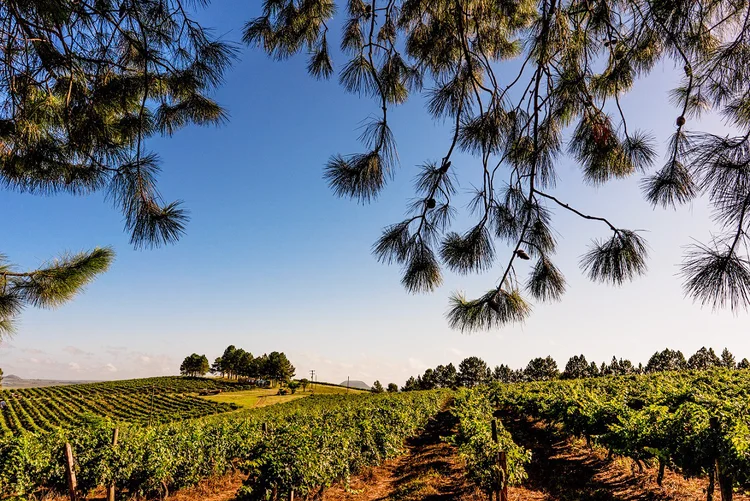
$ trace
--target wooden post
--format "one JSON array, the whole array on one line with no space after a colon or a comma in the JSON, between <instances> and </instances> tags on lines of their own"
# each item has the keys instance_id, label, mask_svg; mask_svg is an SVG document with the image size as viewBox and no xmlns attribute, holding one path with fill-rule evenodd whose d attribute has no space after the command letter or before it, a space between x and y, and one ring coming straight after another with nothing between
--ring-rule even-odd
<instances>
[{"instance_id":1,"label":"wooden post","mask_svg":"<svg viewBox=\"0 0 750 501\"><path fill-rule=\"evenodd\" d=\"M498 479L498 483L496 486L495 493L498 501L508 501L507 476L507 457L505 451L499 451L497 459L498 466L502 476ZM492 439L494 443L498 443L498 431L497 422L494 418L491 423Z\"/></svg>"},{"instance_id":2,"label":"wooden post","mask_svg":"<svg viewBox=\"0 0 750 501\"><path fill-rule=\"evenodd\" d=\"M114 482L107 487L107 501L115 501L115 487ZM119 428L115 428L113 432L113 436L112 443L113 449L117 445L119 432Z\"/></svg>"},{"instance_id":3,"label":"wooden post","mask_svg":"<svg viewBox=\"0 0 750 501\"><path fill-rule=\"evenodd\" d=\"M74 466L74 460L71 445L68 443L66 443L64 453L65 453L66 471L66 475L68 484L69 496L71 501L77 501L77 483L75 475Z\"/></svg>"},{"instance_id":4,"label":"wooden post","mask_svg":"<svg viewBox=\"0 0 750 501\"><path fill-rule=\"evenodd\" d=\"M263 422L262 425L262 429L263 435L266 435L268 431L268 427L266 422Z\"/></svg>"},{"instance_id":5,"label":"wooden post","mask_svg":"<svg viewBox=\"0 0 750 501\"><path fill-rule=\"evenodd\" d=\"M500 501L508 501L508 484L507 461L506 451L499 451L499 462L500 468L502 472L502 484L500 492Z\"/></svg>"},{"instance_id":6,"label":"wooden post","mask_svg":"<svg viewBox=\"0 0 750 501\"><path fill-rule=\"evenodd\" d=\"M491 501L495 500L500 501L501 493L501 480L499 477L490 497ZM497 422L494 418L491 422L491 434L493 443L498 443Z\"/></svg>"},{"instance_id":7,"label":"wooden post","mask_svg":"<svg viewBox=\"0 0 750 501\"><path fill-rule=\"evenodd\" d=\"M290 495L290 501L294 501L295 499L295 495L294 490L291 490Z\"/></svg>"}]
</instances>

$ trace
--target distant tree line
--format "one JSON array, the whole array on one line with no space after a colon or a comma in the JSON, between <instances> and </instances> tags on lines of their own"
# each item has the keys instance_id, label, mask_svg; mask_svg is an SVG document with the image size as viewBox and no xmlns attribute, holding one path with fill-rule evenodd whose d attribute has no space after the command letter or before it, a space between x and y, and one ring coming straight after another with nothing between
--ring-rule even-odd
<instances>
[{"instance_id":1,"label":"distant tree line","mask_svg":"<svg viewBox=\"0 0 750 501\"><path fill-rule=\"evenodd\" d=\"M181 374L189 376L202 376L209 372L231 379L248 378L287 382L295 375L295 368L283 352L273 352L256 357L244 349L229 345L221 356L215 359L214 363L210 365L205 355L193 354L185 358L180 367Z\"/></svg>"},{"instance_id":2,"label":"distant tree line","mask_svg":"<svg viewBox=\"0 0 750 501\"><path fill-rule=\"evenodd\" d=\"M243 377L287 382L294 376L296 369L288 359L285 353L276 351L256 357L244 349L229 345L221 356L216 358L210 369L212 373L233 379L237 379Z\"/></svg>"},{"instance_id":3,"label":"distant tree line","mask_svg":"<svg viewBox=\"0 0 750 501\"><path fill-rule=\"evenodd\" d=\"M681 351L668 349L655 352L650 358L645 367L640 363L636 366L629 360L612 356L610 363L588 362L584 354L572 356L566 364L564 370L560 373L557 363L551 356L533 358L524 369L513 369L503 364L492 369L480 357L469 357L463 360L457 368L451 363L427 369L422 375L409 378L400 391L407 391L462 387L472 387L493 382L511 383L516 382L543 381L558 379L575 379L595 377L650 373L691 369L702 370L717 367L732 369L750 369L750 361L744 357L738 364L733 354L726 347L719 357L712 348L703 347L687 359Z\"/></svg>"}]
</instances>

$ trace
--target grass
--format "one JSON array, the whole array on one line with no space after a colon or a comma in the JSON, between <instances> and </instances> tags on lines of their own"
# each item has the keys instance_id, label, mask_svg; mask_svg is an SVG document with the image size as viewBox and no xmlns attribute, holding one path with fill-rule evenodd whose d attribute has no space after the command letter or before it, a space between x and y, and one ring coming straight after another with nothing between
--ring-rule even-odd
<instances>
[{"instance_id":1,"label":"grass","mask_svg":"<svg viewBox=\"0 0 750 501\"><path fill-rule=\"evenodd\" d=\"M312 390L309 388L304 392L300 389L294 394L282 395L278 395L278 388L262 389L261 388L248 390L228 392L217 395L207 396L202 398L215 402L222 403L233 403L244 408L257 408L287 402L315 394L343 394L347 393L347 388L338 386L320 385L316 384ZM362 393L363 390L349 389L349 393Z\"/></svg>"}]
</instances>

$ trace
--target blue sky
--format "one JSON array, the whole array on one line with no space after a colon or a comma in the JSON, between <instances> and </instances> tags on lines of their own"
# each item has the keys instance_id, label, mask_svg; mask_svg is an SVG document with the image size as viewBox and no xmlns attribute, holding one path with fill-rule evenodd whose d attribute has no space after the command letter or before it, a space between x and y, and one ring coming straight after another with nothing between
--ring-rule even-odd
<instances>
[{"instance_id":1,"label":"blue sky","mask_svg":"<svg viewBox=\"0 0 750 501\"><path fill-rule=\"evenodd\" d=\"M259 52L242 47L240 58L215 96L230 111L230 122L221 128L188 128L169 138L150 142L164 162L159 186L166 199L182 199L192 213L186 236L174 247L138 252L129 247L120 213L98 195L82 198L64 195L45 198L4 191L0 208L6 214L2 252L20 266L31 268L62 251L112 245L119 254L113 268L73 302L54 311L26 310L15 338L0 344L0 368L23 377L113 379L177 373L181 359L194 351L215 358L231 343L257 354L275 350L287 352L300 376L315 368L321 380L337 382L350 378L399 382L427 367L477 354L493 365L504 363L520 368L533 356L553 355L561 366L575 353L601 362L615 355L645 362L653 351L669 346L689 354L705 345L750 357L747 315L701 309L682 296L678 264L690 238L707 241L712 227L704 200L676 210L653 210L642 198L636 177L594 189L581 183L580 169L567 158L557 167L561 179L553 193L585 212L605 216L618 226L645 230L651 249L648 275L620 288L591 284L576 266L591 239L609 235L603 226L557 210L554 225L559 234L558 265L568 278L568 293L560 304L535 304L533 316L523 325L468 335L450 329L444 318L450 292L458 289L476 296L495 284L500 270L469 276L447 274L444 286L431 295L409 295L401 288L399 268L379 264L369 253L383 226L399 221L412 194L411 187L418 163L444 155L450 130L430 119L419 96L392 112L392 125L399 147L400 165L391 184L376 203L364 206L333 196L322 178L322 166L331 154L359 152L357 125L378 108L372 101L345 94L335 81L320 82L307 77L304 57L278 64ZM669 104L667 91L677 78L670 62L663 64L623 99L632 126L650 130L664 146L679 112ZM224 0L212 5L198 17L230 41L240 39L242 22L258 13L246 2ZM453 162L462 180L475 179L481 168L477 160L463 155ZM714 117L687 125L704 130L721 126ZM456 229L466 229L469 223L459 216Z\"/></svg>"}]
</instances>

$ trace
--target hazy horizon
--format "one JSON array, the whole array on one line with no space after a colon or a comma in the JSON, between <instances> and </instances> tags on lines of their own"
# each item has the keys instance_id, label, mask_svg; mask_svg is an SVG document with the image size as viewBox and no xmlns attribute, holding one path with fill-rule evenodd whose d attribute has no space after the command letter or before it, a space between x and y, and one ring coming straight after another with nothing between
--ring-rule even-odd
<instances>
[{"instance_id":1,"label":"hazy horizon","mask_svg":"<svg viewBox=\"0 0 750 501\"><path fill-rule=\"evenodd\" d=\"M15 337L0 344L0 369L24 378L71 379L113 379L176 374L183 358L191 353L206 354L211 361L230 343L256 354L283 350L304 378L314 368L322 381L339 382L347 378L400 384L427 368L477 355L493 366L503 363L520 369L533 357L552 355L562 369L569 356L581 354L600 363L616 356L645 364L652 353L669 346L688 356L704 345L719 351L727 346L738 359L750 357L747 312L711 311L683 298L678 272L684 245L693 239L707 241L713 228L704 199L676 210L651 209L638 188L641 175L595 188L582 184L580 170L568 157L560 161L557 195L587 213L603 215L622 227L644 230L651 249L648 275L618 288L591 283L578 269L578 259L593 238L607 237L607 228L556 209L553 225L558 232L557 263L568 279L568 292L559 304L534 304L534 312L525 324L469 335L450 329L444 317L450 292L464 289L471 296L480 294L498 281L498 269L470 277L446 273L444 285L431 295L410 295L401 287L399 267L379 264L369 251L383 227L400 220L410 196L417 164L443 156L450 126L433 123L418 97L390 113L401 160L394 179L377 202L364 206L333 196L322 177L323 166L331 154L358 151L359 124L377 105L343 92L335 80L321 83L307 76L304 56L280 63L245 47L216 97L231 112L228 124L218 128L190 128L149 144L163 159L160 187L166 199L183 199L192 216L185 237L174 246L151 251L133 251L123 230L122 215L99 195L42 197L5 191L0 209L15 216L6 222L4 252L22 267L31 268L59 253L110 245L118 252L114 266L71 303L56 310L25 310ZM670 63L661 63L648 79L640 82L622 101L630 123L656 135L662 165L666 142L679 112L667 101L678 76ZM212 5L197 18L231 40L240 40L242 23L257 14L259 7L234 0ZM478 160L459 154L452 163L461 173L463 202ZM691 130L724 130L715 116L687 124ZM459 215L454 229L465 230L469 223Z\"/></svg>"}]
</instances>

